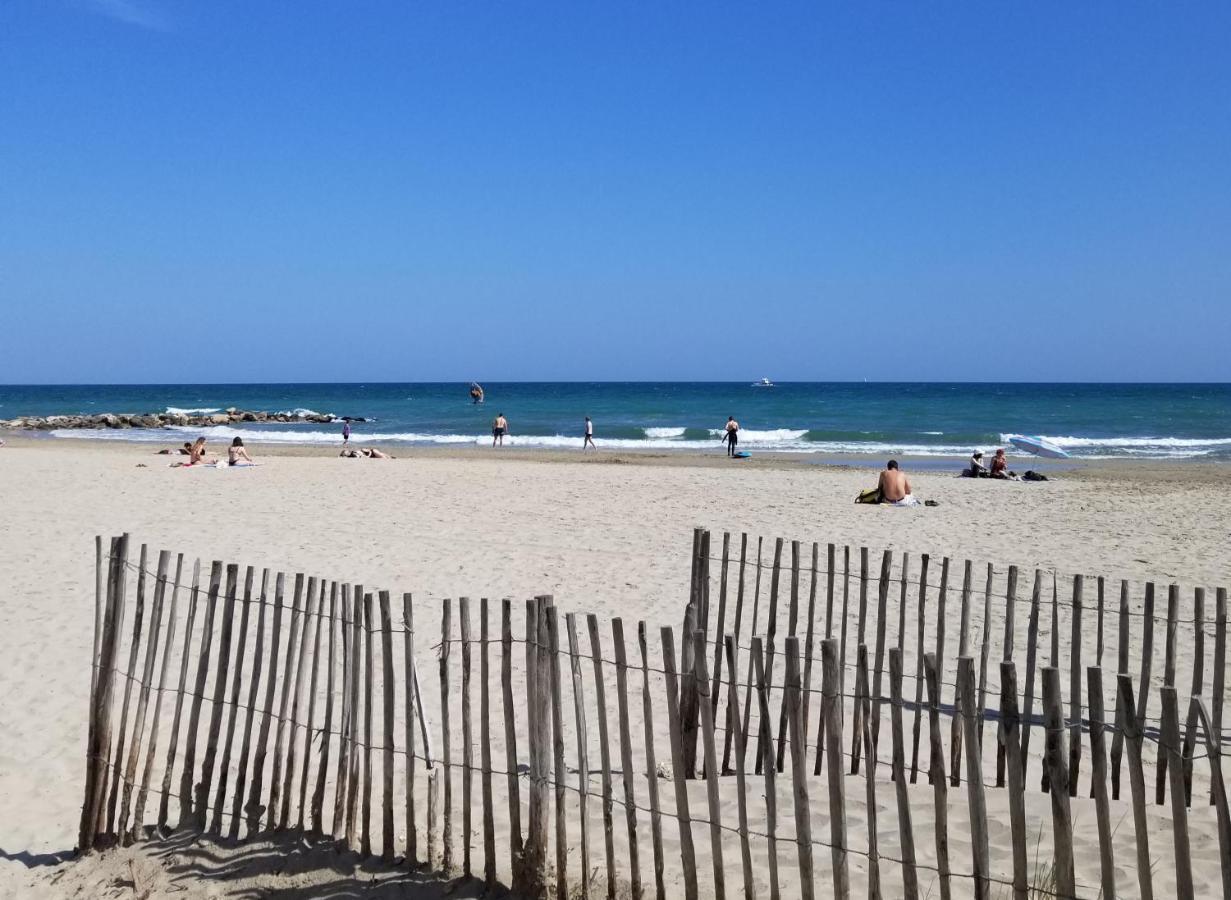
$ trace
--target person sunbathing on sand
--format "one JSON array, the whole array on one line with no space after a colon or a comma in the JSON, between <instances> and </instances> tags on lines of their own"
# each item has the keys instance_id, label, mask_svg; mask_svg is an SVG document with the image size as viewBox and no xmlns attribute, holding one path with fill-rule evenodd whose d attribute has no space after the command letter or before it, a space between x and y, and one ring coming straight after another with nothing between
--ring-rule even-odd
<instances>
[{"instance_id":1,"label":"person sunbathing on sand","mask_svg":"<svg viewBox=\"0 0 1231 900\"><path fill-rule=\"evenodd\" d=\"M1007 462L1004 449L999 447L996 452L991 465L990 478L1006 480L1015 478L1014 473L1007 471Z\"/></svg>"},{"instance_id":2,"label":"person sunbathing on sand","mask_svg":"<svg viewBox=\"0 0 1231 900\"><path fill-rule=\"evenodd\" d=\"M350 448L341 450L340 457L347 458L388 459L395 459L390 455L385 453L376 448L365 447L358 449Z\"/></svg>"},{"instance_id":3,"label":"person sunbathing on sand","mask_svg":"<svg viewBox=\"0 0 1231 900\"><path fill-rule=\"evenodd\" d=\"M200 437L190 445L186 445L189 458L188 462L172 463L170 467L190 467L207 463L205 456L205 437Z\"/></svg>"},{"instance_id":4,"label":"person sunbathing on sand","mask_svg":"<svg viewBox=\"0 0 1231 900\"><path fill-rule=\"evenodd\" d=\"M233 466L244 464L254 465L255 464L245 447L241 438L237 435L233 440L232 444L228 450L228 465Z\"/></svg>"},{"instance_id":5,"label":"person sunbathing on sand","mask_svg":"<svg viewBox=\"0 0 1231 900\"><path fill-rule=\"evenodd\" d=\"M896 460L892 459L888 461L886 469L880 473L878 488L880 492L881 502L901 506L917 506L918 502L912 495L912 490L908 477L900 469Z\"/></svg>"}]
</instances>

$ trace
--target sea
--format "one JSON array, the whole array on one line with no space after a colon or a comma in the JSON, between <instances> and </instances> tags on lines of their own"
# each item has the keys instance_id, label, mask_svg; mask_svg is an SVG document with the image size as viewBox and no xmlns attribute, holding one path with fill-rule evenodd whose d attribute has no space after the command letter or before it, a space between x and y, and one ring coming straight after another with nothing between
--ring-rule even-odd
<instances>
[{"instance_id":1,"label":"sea","mask_svg":"<svg viewBox=\"0 0 1231 900\"><path fill-rule=\"evenodd\" d=\"M354 441L423 446L491 445L491 419L502 412L510 424L506 445L525 448L580 448L584 417L591 416L599 448L668 451L721 451L720 439L728 415L740 422L740 447L756 453L791 452L817 455L967 457L974 450L1004 446L1013 434L1041 436L1079 459L1231 460L1231 384L815 383L612 382L484 383L485 403L472 403L468 383L434 383L0 386L0 420L26 415L177 412L204 413L234 408L258 411L318 412L338 418L333 424L275 424L151 430L59 430L49 433L56 439L92 438L162 442L199 435L218 440L239 436L256 441L296 444L337 444L343 416L366 419L352 425ZM1009 456L1025 456L1008 445Z\"/></svg>"}]
</instances>

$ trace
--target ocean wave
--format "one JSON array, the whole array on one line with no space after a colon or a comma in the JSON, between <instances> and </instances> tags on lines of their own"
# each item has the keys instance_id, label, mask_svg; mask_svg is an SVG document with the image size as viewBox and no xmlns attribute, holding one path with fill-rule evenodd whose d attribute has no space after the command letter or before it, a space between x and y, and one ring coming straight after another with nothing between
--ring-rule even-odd
<instances>
[{"instance_id":1,"label":"ocean wave","mask_svg":"<svg viewBox=\"0 0 1231 900\"><path fill-rule=\"evenodd\" d=\"M860 455L951 458L959 468L969 456L970 445L911 441L840 439L810 439L807 431L788 429L740 431L740 447L760 452L791 453L814 455ZM290 444L328 446L340 444L340 434L334 430L281 428L241 427L237 424L200 427L178 426L159 429L56 429L49 433L56 438L133 441L176 445L186 438L201 436L215 442L228 442L237 436L254 443ZM1148 459L1169 460L1223 455L1218 448L1231 443L1231 439L1098 439L1061 437L1076 459L1093 460L1118 459ZM721 452L719 429L644 428L645 437L595 437L600 449ZM429 433L389 430L360 433L353 442L429 446L491 446L490 433ZM580 436L559 434L549 435L515 434L504 437L505 446L533 449L573 449L581 446ZM1007 445L1008 455L1020 464L1036 458Z\"/></svg>"},{"instance_id":2,"label":"ocean wave","mask_svg":"<svg viewBox=\"0 0 1231 900\"><path fill-rule=\"evenodd\" d=\"M325 416L334 421L337 417L331 413L320 413L314 410L306 408L296 408L292 410L286 410L278 412L277 415L295 416L302 417L316 417Z\"/></svg>"},{"instance_id":3,"label":"ocean wave","mask_svg":"<svg viewBox=\"0 0 1231 900\"><path fill-rule=\"evenodd\" d=\"M797 442L804 438L808 433L807 429L798 430L788 429L754 430L741 428L738 433L739 444L752 443ZM723 437L724 429L710 429L710 435L716 438Z\"/></svg>"},{"instance_id":4,"label":"ocean wave","mask_svg":"<svg viewBox=\"0 0 1231 900\"><path fill-rule=\"evenodd\" d=\"M1063 448L1210 448L1220 446L1231 446L1231 438L1188 438L1166 437L1090 438L1068 436L1044 436L1045 439Z\"/></svg>"},{"instance_id":5,"label":"ocean wave","mask_svg":"<svg viewBox=\"0 0 1231 900\"><path fill-rule=\"evenodd\" d=\"M207 415L220 412L222 408L180 408L168 406L164 412L169 415Z\"/></svg>"}]
</instances>

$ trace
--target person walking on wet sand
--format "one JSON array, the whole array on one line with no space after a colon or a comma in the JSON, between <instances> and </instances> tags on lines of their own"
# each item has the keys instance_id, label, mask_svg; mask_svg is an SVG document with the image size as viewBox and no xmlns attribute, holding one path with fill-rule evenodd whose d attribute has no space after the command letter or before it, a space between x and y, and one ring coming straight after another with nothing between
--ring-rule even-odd
<instances>
[{"instance_id":1,"label":"person walking on wet sand","mask_svg":"<svg viewBox=\"0 0 1231 900\"><path fill-rule=\"evenodd\" d=\"M493 440L492 446L503 446L503 439L508 431L508 423L502 413L499 413L493 422L492 428Z\"/></svg>"},{"instance_id":2,"label":"person walking on wet sand","mask_svg":"<svg viewBox=\"0 0 1231 900\"><path fill-rule=\"evenodd\" d=\"M730 415L726 424L723 439L727 444L727 454L729 458L735 456L738 442L739 423Z\"/></svg>"},{"instance_id":3,"label":"person walking on wet sand","mask_svg":"<svg viewBox=\"0 0 1231 900\"><path fill-rule=\"evenodd\" d=\"M583 452L588 448L592 448L598 450L593 440L593 424L590 416L585 417L583 444Z\"/></svg>"}]
</instances>

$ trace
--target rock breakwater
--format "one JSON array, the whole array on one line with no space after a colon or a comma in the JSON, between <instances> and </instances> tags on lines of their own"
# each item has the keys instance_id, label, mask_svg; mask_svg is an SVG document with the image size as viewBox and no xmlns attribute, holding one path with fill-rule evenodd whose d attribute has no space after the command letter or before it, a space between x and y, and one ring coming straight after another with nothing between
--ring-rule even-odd
<instances>
[{"instance_id":1,"label":"rock breakwater","mask_svg":"<svg viewBox=\"0 0 1231 900\"><path fill-rule=\"evenodd\" d=\"M89 415L26 416L0 421L0 428L41 431L61 429L151 429L173 427L204 427L254 423L303 423L326 424L343 421L366 422L366 418L350 416L343 417L311 412L270 412L229 409L206 414L193 414L178 412L127 414L104 413Z\"/></svg>"}]
</instances>

